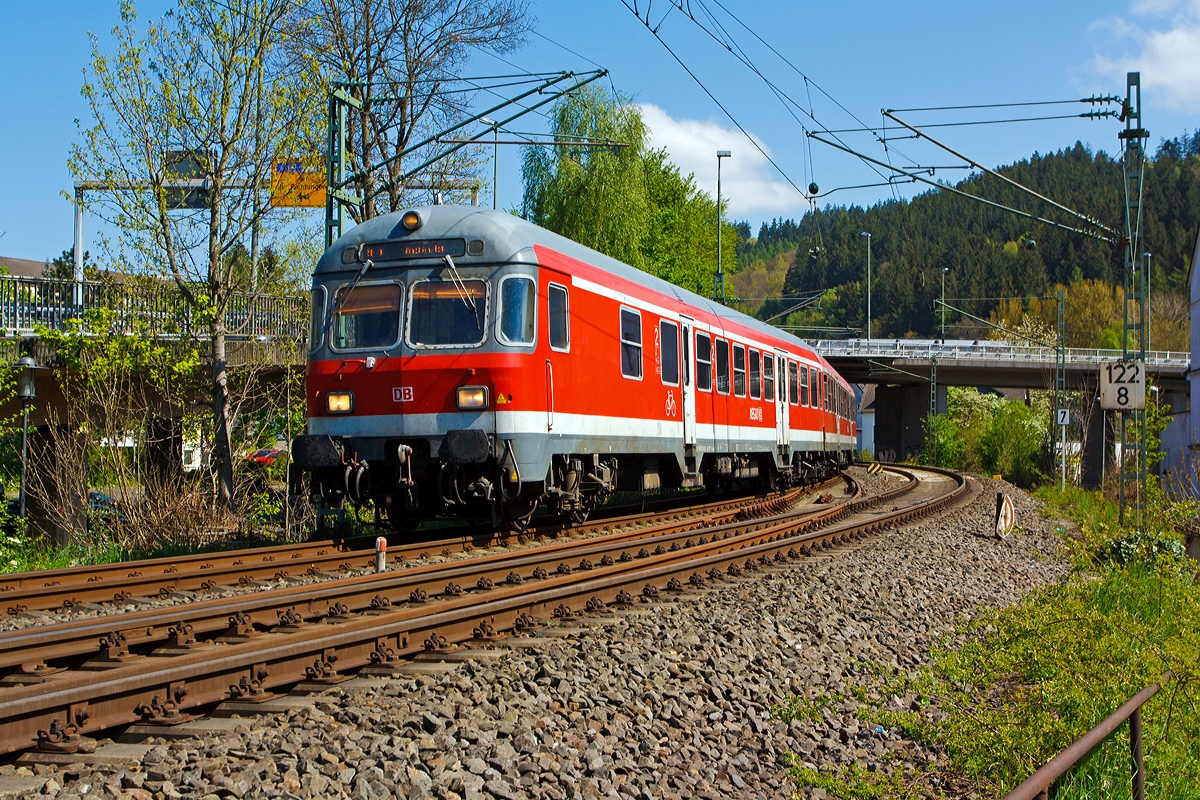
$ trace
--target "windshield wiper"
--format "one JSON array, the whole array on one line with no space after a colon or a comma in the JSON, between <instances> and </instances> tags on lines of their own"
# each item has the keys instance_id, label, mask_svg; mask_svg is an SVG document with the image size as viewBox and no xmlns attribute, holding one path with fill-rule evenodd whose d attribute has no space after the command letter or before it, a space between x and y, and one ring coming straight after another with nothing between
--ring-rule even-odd
<instances>
[{"instance_id":1,"label":"windshield wiper","mask_svg":"<svg viewBox=\"0 0 1200 800\"><path fill-rule=\"evenodd\" d=\"M344 291L339 291L335 296L335 302L327 321L327 327L331 327L335 318L345 304L359 282L368 270L373 266L373 262L369 259L364 261L363 265L348 286L345 287Z\"/></svg>"},{"instance_id":2,"label":"windshield wiper","mask_svg":"<svg viewBox=\"0 0 1200 800\"><path fill-rule=\"evenodd\" d=\"M458 271L450 255L445 255L443 258L450 270L451 278L461 298L470 311L477 316L477 308L474 300L470 293L465 286L465 283Z\"/></svg>"}]
</instances>

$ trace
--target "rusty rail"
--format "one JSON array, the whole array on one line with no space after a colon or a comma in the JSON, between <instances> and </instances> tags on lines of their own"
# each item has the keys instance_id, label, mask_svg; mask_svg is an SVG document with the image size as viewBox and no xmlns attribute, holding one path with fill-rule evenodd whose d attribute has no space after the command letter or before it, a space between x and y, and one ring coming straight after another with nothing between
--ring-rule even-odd
<instances>
[{"instance_id":1,"label":"rusty rail","mask_svg":"<svg viewBox=\"0 0 1200 800\"><path fill-rule=\"evenodd\" d=\"M1113 713L1079 739L1053 758L1008 794L1004 800L1046 800L1055 781L1082 759L1087 756L1128 719L1130 727L1130 746L1132 795L1135 800L1145 800L1145 777L1143 760L1141 707L1159 692L1161 687L1159 683L1154 683L1129 699ZM1174 676L1169 670L1164 677L1164 682Z\"/></svg>"}]
</instances>

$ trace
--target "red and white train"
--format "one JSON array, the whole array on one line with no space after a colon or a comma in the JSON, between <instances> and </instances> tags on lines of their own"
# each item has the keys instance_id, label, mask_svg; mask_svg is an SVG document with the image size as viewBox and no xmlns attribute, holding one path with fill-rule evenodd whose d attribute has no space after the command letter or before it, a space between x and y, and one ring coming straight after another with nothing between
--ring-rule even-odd
<instances>
[{"instance_id":1,"label":"red and white train","mask_svg":"<svg viewBox=\"0 0 1200 800\"><path fill-rule=\"evenodd\" d=\"M399 530L431 514L459 512L521 525L539 504L582 520L599 499L615 490L726 484L752 478L773 489L826 477L853 459L856 438L853 389L802 340L510 215L474 207L443 205L417 208L370 219L340 238L320 261L313 276L311 341L307 375L308 433L293 442L292 457L310 489L326 506L370 502Z\"/></svg>"}]
</instances>

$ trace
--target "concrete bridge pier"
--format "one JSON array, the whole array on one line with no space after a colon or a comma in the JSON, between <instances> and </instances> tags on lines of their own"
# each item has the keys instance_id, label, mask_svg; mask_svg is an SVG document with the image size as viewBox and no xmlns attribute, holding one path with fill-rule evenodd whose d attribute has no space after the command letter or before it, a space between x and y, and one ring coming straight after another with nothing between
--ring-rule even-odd
<instances>
[{"instance_id":1,"label":"concrete bridge pier","mask_svg":"<svg viewBox=\"0 0 1200 800\"><path fill-rule=\"evenodd\" d=\"M905 457L919 453L925 446L925 423L930 407L930 392L928 384L909 384L905 385L878 386L876 390L875 433L874 447L877 459L887 456L889 460L902 461ZM937 414L945 414L947 407L947 386L938 385L937 390Z\"/></svg>"},{"instance_id":2,"label":"concrete bridge pier","mask_svg":"<svg viewBox=\"0 0 1200 800\"><path fill-rule=\"evenodd\" d=\"M1092 490L1101 488L1105 477L1113 464L1115 450L1114 443L1114 432L1111 415L1100 408L1098 401L1093 399L1094 410L1086 420L1082 453L1080 480L1083 488Z\"/></svg>"}]
</instances>

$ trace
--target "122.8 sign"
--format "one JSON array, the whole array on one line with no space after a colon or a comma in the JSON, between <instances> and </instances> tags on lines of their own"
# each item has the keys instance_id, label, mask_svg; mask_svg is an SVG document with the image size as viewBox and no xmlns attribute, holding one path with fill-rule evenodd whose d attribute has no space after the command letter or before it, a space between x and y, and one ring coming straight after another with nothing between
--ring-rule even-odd
<instances>
[{"instance_id":1,"label":"122.8 sign","mask_svg":"<svg viewBox=\"0 0 1200 800\"><path fill-rule=\"evenodd\" d=\"M1143 361L1116 361L1103 364L1100 369L1100 390L1101 408L1108 410L1139 410L1145 408L1145 365Z\"/></svg>"}]
</instances>

